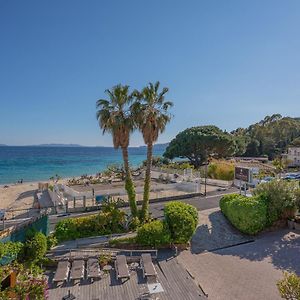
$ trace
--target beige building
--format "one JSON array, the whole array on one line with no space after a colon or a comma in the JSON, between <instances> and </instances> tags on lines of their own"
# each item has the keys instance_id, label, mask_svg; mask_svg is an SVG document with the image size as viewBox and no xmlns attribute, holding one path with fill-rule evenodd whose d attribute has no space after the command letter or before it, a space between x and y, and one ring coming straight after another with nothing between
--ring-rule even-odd
<instances>
[{"instance_id":1,"label":"beige building","mask_svg":"<svg viewBox=\"0 0 300 300\"><path fill-rule=\"evenodd\" d=\"M287 159L289 166L300 166L300 147L296 147L290 146L292 147L288 147Z\"/></svg>"}]
</instances>

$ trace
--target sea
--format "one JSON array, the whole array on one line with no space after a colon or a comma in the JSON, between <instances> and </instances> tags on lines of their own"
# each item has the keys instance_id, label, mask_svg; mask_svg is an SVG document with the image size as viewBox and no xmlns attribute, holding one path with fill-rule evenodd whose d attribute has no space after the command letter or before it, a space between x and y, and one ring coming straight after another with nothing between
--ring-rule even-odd
<instances>
[{"instance_id":1,"label":"sea","mask_svg":"<svg viewBox=\"0 0 300 300\"><path fill-rule=\"evenodd\" d=\"M63 178L80 176L84 174L95 174L102 171L111 165L118 165L122 164L122 155L120 150L116 150L111 147L81 147L27 146L0 146L0 184L8 184L15 183L22 179L25 182L48 180L56 174ZM131 167L138 167L146 158L146 147L133 147L129 149L129 156ZM162 156L165 147L155 147L153 152L154 156Z\"/></svg>"}]
</instances>

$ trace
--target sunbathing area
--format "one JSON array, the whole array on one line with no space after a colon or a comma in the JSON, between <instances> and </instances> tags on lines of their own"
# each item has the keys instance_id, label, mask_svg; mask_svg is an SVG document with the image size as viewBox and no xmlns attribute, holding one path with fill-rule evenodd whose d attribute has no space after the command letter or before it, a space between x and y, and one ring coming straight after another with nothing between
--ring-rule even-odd
<instances>
[{"instance_id":1,"label":"sunbathing area","mask_svg":"<svg viewBox=\"0 0 300 300\"><path fill-rule=\"evenodd\" d=\"M184 299L189 300L206 298L200 288L196 284L187 271L180 265L175 257L170 257L169 250L168 253L161 253L156 257L149 253L144 253L134 256L129 256L122 254L116 255L111 262L103 267L100 266L98 258L90 256L81 257L77 257L73 259L63 259L59 261L56 269L48 272L49 294L49 299L77 299L88 300L113 299L117 300L130 299L166 299L180 300Z\"/></svg>"}]
</instances>

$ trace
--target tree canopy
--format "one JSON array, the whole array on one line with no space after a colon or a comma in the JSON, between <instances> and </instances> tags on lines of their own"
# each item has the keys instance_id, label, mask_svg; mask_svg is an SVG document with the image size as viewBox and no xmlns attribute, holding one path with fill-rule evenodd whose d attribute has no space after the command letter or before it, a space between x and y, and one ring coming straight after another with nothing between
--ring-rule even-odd
<instances>
[{"instance_id":1,"label":"tree canopy","mask_svg":"<svg viewBox=\"0 0 300 300\"><path fill-rule=\"evenodd\" d=\"M244 129L240 128L232 132L233 135L243 140L245 147L245 156L256 156L267 155L271 159L285 151L288 146L294 142L297 137L300 137L300 120L296 118L287 117L283 117L279 114L274 114L271 116L267 116L262 120Z\"/></svg>"},{"instance_id":2,"label":"tree canopy","mask_svg":"<svg viewBox=\"0 0 300 300\"><path fill-rule=\"evenodd\" d=\"M215 126L202 126L189 128L179 133L170 143L164 154L165 157L172 159L176 157L183 158L188 158L195 167L199 167L211 155L218 158L226 157L234 155L239 156L250 156L254 157L267 155L271 160L279 156L286 151L288 146L300 146L300 118L283 117L279 114L274 114L271 116L267 116L262 120L245 128L238 128L230 133L225 132Z\"/></svg>"},{"instance_id":3,"label":"tree canopy","mask_svg":"<svg viewBox=\"0 0 300 300\"><path fill-rule=\"evenodd\" d=\"M188 158L190 161L196 168L200 166L206 161L209 156L213 156L219 158L230 156L235 153L236 145L234 137L230 134L223 131L215 126L201 126L189 128L181 132L171 141L164 154L164 157L171 159L177 157L184 158Z\"/></svg>"}]
</instances>

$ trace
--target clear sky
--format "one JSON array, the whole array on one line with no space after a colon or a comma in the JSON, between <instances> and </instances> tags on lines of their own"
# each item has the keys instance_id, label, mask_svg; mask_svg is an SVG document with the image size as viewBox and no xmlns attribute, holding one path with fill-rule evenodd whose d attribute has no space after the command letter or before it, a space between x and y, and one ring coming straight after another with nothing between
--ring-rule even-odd
<instances>
[{"instance_id":1,"label":"clear sky","mask_svg":"<svg viewBox=\"0 0 300 300\"><path fill-rule=\"evenodd\" d=\"M249 1L235 0L191 0L187 1L165 0L99 0L95 1L59 0L44 1L38 0L0 0L0 143L16 145L48 143L75 143L85 145L111 145L111 136L101 136L95 116L95 101L104 96L104 90L118 83L128 84L133 88L140 88L149 82L159 80L162 85L170 88L169 97L174 103L174 118L159 141L167 142L180 131L188 127L197 125L214 124L228 130L258 121L267 114L277 113L300 117L300 0L253 0ZM132 138L132 145L142 144L142 137L137 133Z\"/></svg>"}]
</instances>

